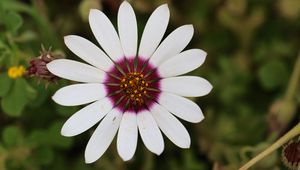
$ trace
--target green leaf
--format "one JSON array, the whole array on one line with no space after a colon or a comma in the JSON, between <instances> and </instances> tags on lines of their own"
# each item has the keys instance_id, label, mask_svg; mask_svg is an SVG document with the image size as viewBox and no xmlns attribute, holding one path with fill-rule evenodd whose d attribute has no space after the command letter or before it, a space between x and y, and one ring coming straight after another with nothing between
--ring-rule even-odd
<instances>
[{"instance_id":1,"label":"green leaf","mask_svg":"<svg viewBox=\"0 0 300 170\"><path fill-rule=\"evenodd\" d=\"M288 70L285 64L282 62L278 60L275 60L268 62L261 67L258 72L258 77L262 86L266 89L267 89L271 90L276 88L287 83L288 79Z\"/></svg>"},{"instance_id":2,"label":"green leaf","mask_svg":"<svg viewBox=\"0 0 300 170\"><path fill-rule=\"evenodd\" d=\"M50 145L60 148L65 149L69 148L72 144L73 141L72 138L67 138L62 136L60 133L63 123L59 122L54 122L51 127L50 127L48 131L47 136L49 140Z\"/></svg>"},{"instance_id":3,"label":"green leaf","mask_svg":"<svg viewBox=\"0 0 300 170\"><path fill-rule=\"evenodd\" d=\"M28 99L33 100L37 97L37 93L36 89L31 86L30 84L25 81L26 85L25 90L26 90L26 94L28 98Z\"/></svg>"},{"instance_id":4,"label":"green leaf","mask_svg":"<svg viewBox=\"0 0 300 170\"><path fill-rule=\"evenodd\" d=\"M6 59L7 59L11 57L12 57L12 53L9 47L0 39L0 65L6 65L6 61L5 63Z\"/></svg>"},{"instance_id":5,"label":"green leaf","mask_svg":"<svg viewBox=\"0 0 300 170\"><path fill-rule=\"evenodd\" d=\"M28 97L29 99L28 94L26 90L27 86L28 86L26 81L22 78L20 78L15 80L9 93L6 97L2 99L1 104L2 107L4 112L8 115L10 116L17 117L21 115L22 111L27 103L29 102Z\"/></svg>"},{"instance_id":6,"label":"green leaf","mask_svg":"<svg viewBox=\"0 0 300 170\"><path fill-rule=\"evenodd\" d=\"M49 147L44 147L37 149L35 152L35 156L37 160L40 163L38 164L44 165L48 165L52 162L54 158L54 154L52 149Z\"/></svg>"},{"instance_id":7,"label":"green leaf","mask_svg":"<svg viewBox=\"0 0 300 170\"><path fill-rule=\"evenodd\" d=\"M0 88L1 86L0 91L0 97L4 97L9 91L12 83L12 79L10 79L7 75L7 73L1 73L0 76Z\"/></svg>"},{"instance_id":8,"label":"green leaf","mask_svg":"<svg viewBox=\"0 0 300 170\"><path fill-rule=\"evenodd\" d=\"M19 43L25 43L35 40L39 39L38 38L38 37L37 33L31 30L29 30L22 32L17 38L16 36L14 40Z\"/></svg>"},{"instance_id":9,"label":"green leaf","mask_svg":"<svg viewBox=\"0 0 300 170\"><path fill-rule=\"evenodd\" d=\"M9 11L9 12L5 14L5 18L3 18L4 23L7 29L12 32L15 33L17 32L19 28L23 25L23 20L21 16L17 13L12 11Z\"/></svg>"},{"instance_id":10,"label":"green leaf","mask_svg":"<svg viewBox=\"0 0 300 170\"><path fill-rule=\"evenodd\" d=\"M32 9L31 10L30 6L22 2L15 0L1 0L0 2L0 6L2 6L3 10L16 11L21 12L25 12L30 13Z\"/></svg>"},{"instance_id":11,"label":"green leaf","mask_svg":"<svg viewBox=\"0 0 300 170\"><path fill-rule=\"evenodd\" d=\"M57 105L55 105L56 112L60 115L66 117L68 117L75 113L75 112L79 110L79 107L74 106L72 107L68 107Z\"/></svg>"},{"instance_id":12,"label":"green leaf","mask_svg":"<svg viewBox=\"0 0 300 170\"><path fill-rule=\"evenodd\" d=\"M6 146L16 146L20 144L21 144L23 139L21 130L18 127L14 126L9 126L4 129L2 134L3 142Z\"/></svg>"},{"instance_id":13,"label":"green leaf","mask_svg":"<svg viewBox=\"0 0 300 170\"><path fill-rule=\"evenodd\" d=\"M48 144L47 134L46 131L37 129L38 130L34 130L26 139L26 144L30 146L30 147L43 146Z\"/></svg>"},{"instance_id":14,"label":"green leaf","mask_svg":"<svg viewBox=\"0 0 300 170\"><path fill-rule=\"evenodd\" d=\"M49 99L49 93L47 89L46 90L45 85L43 82L38 84L37 83L33 83L31 88L28 89L34 90L33 95L34 93L34 100L31 100L33 101L29 103L29 106L32 107L32 108L41 106L41 105L46 102L45 101Z\"/></svg>"}]
</instances>

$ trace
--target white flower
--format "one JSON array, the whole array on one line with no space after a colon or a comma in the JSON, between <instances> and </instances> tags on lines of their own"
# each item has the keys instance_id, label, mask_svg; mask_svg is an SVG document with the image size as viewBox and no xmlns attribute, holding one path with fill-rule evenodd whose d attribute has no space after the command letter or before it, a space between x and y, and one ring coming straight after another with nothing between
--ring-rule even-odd
<instances>
[{"instance_id":1,"label":"white flower","mask_svg":"<svg viewBox=\"0 0 300 170\"><path fill-rule=\"evenodd\" d=\"M119 9L118 16L118 35L110 21L103 12L94 9L90 10L89 19L90 27L100 45L105 52L89 41L76 35L65 36L65 43L70 50L89 64L66 59L57 59L46 65L50 72L59 77L83 83L66 86L60 89L54 94L53 99L56 103L66 106L73 106L91 103L77 112L66 121L61 130L62 136L75 136L89 129L102 119L88 142L85 152L85 163L91 163L100 158L107 149L118 131L117 140L117 149L119 154L124 161L130 160L133 156L137 147L138 131L146 147L152 152L158 155L164 150L164 143L161 131L176 145L182 148L190 148L190 137L186 129L175 116L193 123L200 122L204 117L198 105L183 97L196 97L208 94L212 88L211 84L203 78L192 76L178 76L189 72L199 67L205 61L206 53L199 49L192 49L181 52L187 45L193 36L193 25L185 25L176 29L161 42L169 21L169 10L166 4L159 6L150 17L143 32L139 48L137 48L138 42L137 24L135 14L130 4L124 0Z\"/></svg>"}]
</instances>

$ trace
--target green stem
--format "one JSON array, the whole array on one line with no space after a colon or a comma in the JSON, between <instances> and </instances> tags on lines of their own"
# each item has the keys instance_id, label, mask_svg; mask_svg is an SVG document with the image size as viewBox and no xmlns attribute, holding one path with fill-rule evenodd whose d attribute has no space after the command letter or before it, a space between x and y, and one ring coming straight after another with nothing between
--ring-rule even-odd
<instances>
[{"instance_id":1,"label":"green stem","mask_svg":"<svg viewBox=\"0 0 300 170\"><path fill-rule=\"evenodd\" d=\"M300 76L300 50L299 52L296 63L295 62L294 70L292 74L291 78L289 82L289 86L285 95L285 100L292 100L294 95L295 95L295 93L297 89Z\"/></svg>"},{"instance_id":2,"label":"green stem","mask_svg":"<svg viewBox=\"0 0 300 170\"><path fill-rule=\"evenodd\" d=\"M291 139L300 134L300 123L298 123L295 127L288 132L282 137L279 139L269 147L258 155L252 159L238 170L246 170L265 157L280 147Z\"/></svg>"},{"instance_id":3,"label":"green stem","mask_svg":"<svg viewBox=\"0 0 300 170\"><path fill-rule=\"evenodd\" d=\"M297 57L292 74L289 81L288 86L283 99L283 105L277 113L277 119L280 123L282 126L282 128L286 127L287 124L293 119L295 111L294 109L296 108L295 95L299 86L300 70L300 50L298 56L299 57Z\"/></svg>"}]
</instances>

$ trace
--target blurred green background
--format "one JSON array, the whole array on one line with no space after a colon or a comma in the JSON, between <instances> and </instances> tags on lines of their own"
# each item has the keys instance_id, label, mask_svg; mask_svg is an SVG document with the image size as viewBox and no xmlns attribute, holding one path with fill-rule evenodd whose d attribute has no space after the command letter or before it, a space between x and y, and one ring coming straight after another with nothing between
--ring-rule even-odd
<instances>
[{"instance_id":1,"label":"blurred green background","mask_svg":"<svg viewBox=\"0 0 300 170\"><path fill-rule=\"evenodd\" d=\"M161 156L156 156L148 151L139 139L137 151L134 158L128 162L123 162L117 154L115 140L101 159L90 165L84 164L84 152L86 144L94 128L85 133L69 139L60 135L60 130L64 121L76 111L79 107L62 107L52 101L51 96L59 88L71 82L61 80L55 83L39 80L35 77L22 76L17 78L8 77L8 69L15 66L23 66L27 69L30 60L40 55L42 43L46 49L51 47L53 52L63 54L68 58L80 60L63 45L63 35L76 34L87 38L96 43L89 26L87 19L90 8L97 8L103 10L116 25L117 11L121 1L115 0L0 0L0 135L0 170L102 170L122 170L131 169L144 170L159 169L182 170L235 170L273 142L298 122L300 97L298 81L300 73L300 57L297 57L300 47L300 0L149 0L133 0L129 1L135 9L138 21L140 36L147 19L153 10L161 4L168 3L171 13L171 18L167 33L184 24L194 24L195 34L188 48L201 48L209 54L203 66L190 74L204 77L210 81L214 87L212 92L207 96L193 99L202 109L206 117L200 124L192 124L183 122L190 133L192 140L191 148L186 150L178 148L165 137L166 147ZM252 168L258 170L274 170L285 169L281 162L281 151L279 150L257 164Z\"/></svg>"}]
</instances>

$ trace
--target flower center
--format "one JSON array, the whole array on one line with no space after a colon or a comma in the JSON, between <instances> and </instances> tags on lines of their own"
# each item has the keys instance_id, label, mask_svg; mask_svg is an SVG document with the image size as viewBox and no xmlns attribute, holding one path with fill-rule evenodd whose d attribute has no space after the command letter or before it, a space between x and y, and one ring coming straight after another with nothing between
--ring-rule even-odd
<instances>
[{"instance_id":1,"label":"flower center","mask_svg":"<svg viewBox=\"0 0 300 170\"><path fill-rule=\"evenodd\" d=\"M144 102L143 98L147 93L147 88L149 85L146 81L144 75L140 73L136 72L131 72L127 74L121 79L120 85L120 89L121 87L122 91L127 97L129 99L133 102L139 105L142 105Z\"/></svg>"},{"instance_id":2,"label":"flower center","mask_svg":"<svg viewBox=\"0 0 300 170\"><path fill-rule=\"evenodd\" d=\"M106 86L107 91L107 95L112 102L114 106L118 108L124 112L126 111L130 111L138 113L139 111L147 109L150 107L158 100L160 92L160 77L155 67L140 57L135 57L137 58L124 59L117 62L115 64L108 72L107 77L104 83Z\"/></svg>"}]
</instances>

